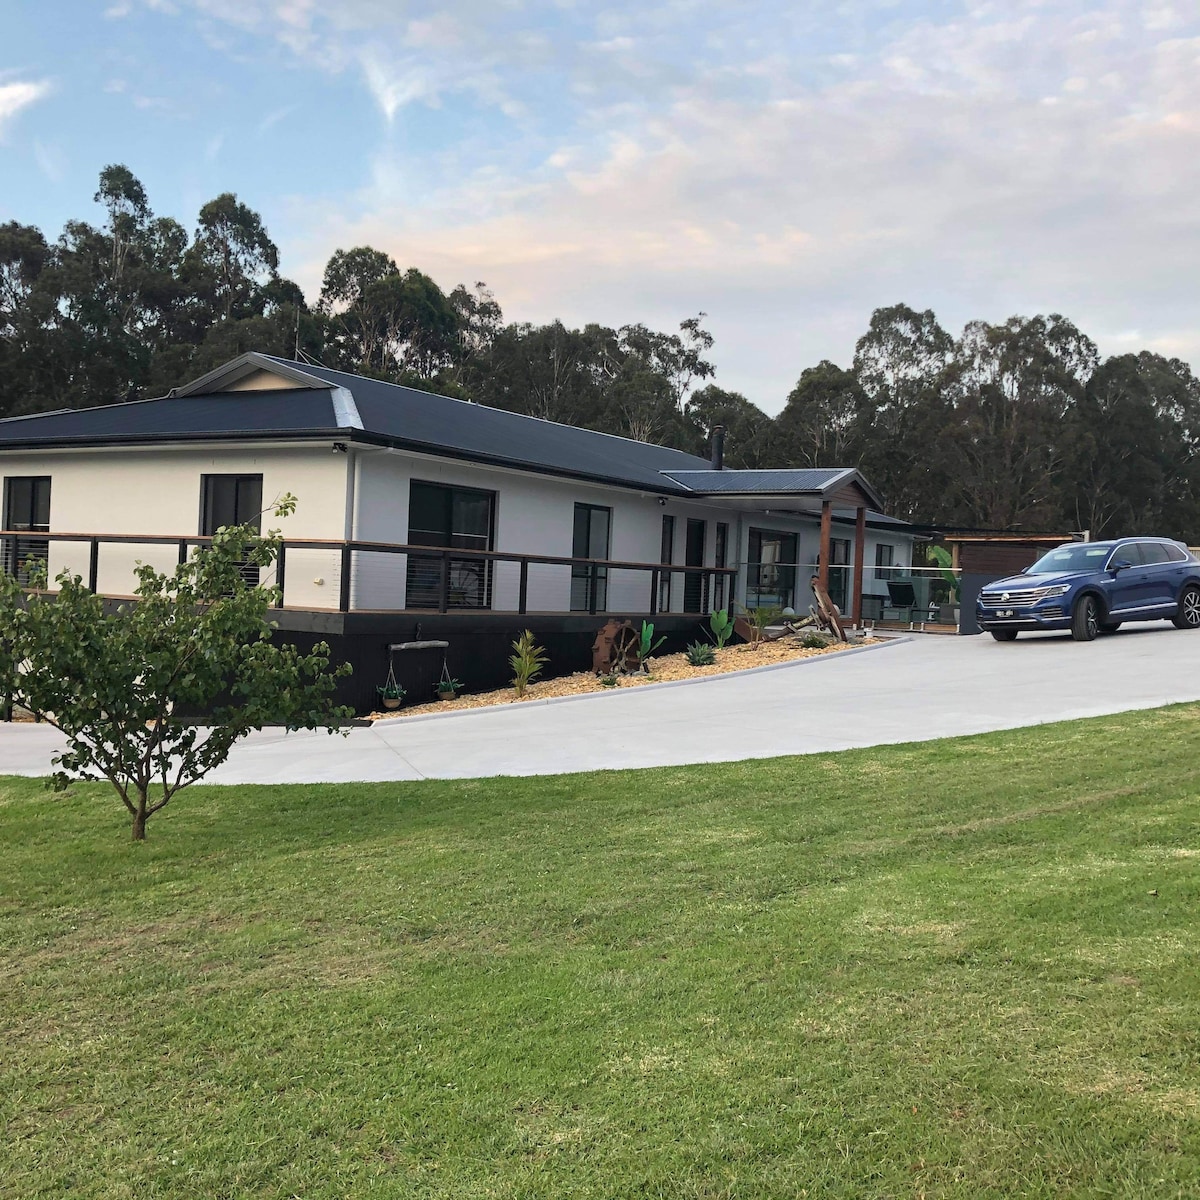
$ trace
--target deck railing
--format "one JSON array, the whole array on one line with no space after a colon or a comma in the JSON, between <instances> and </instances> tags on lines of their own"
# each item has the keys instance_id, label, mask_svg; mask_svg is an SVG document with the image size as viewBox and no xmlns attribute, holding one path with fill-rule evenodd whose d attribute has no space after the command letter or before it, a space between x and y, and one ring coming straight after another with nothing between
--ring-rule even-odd
<instances>
[{"instance_id":1,"label":"deck railing","mask_svg":"<svg viewBox=\"0 0 1200 1200\"><path fill-rule=\"evenodd\" d=\"M863 619L871 621L936 622L955 623L957 604L954 584L962 575L958 569L885 564L867 564L863 570ZM820 572L817 562L743 562L745 601L749 608L792 608L803 614L815 603L810 581ZM846 614L852 611L854 576L854 564L834 563L828 567L828 590L832 600Z\"/></svg>"},{"instance_id":2,"label":"deck railing","mask_svg":"<svg viewBox=\"0 0 1200 1200\"><path fill-rule=\"evenodd\" d=\"M517 613L686 612L685 602L699 600L701 613L733 591L736 567L693 566L354 540L285 539L272 569L263 570L258 583L279 589L278 608L346 612L423 612L492 611ZM134 594L134 565L145 560L166 571L212 541L209 537L45 532L0 531L0 569L26 581L33 561L45 563L51 586L63 568L80 576L94 593L120 597ZM402 594L404 603L388 603Z\"/></svg>"}]
</instances>

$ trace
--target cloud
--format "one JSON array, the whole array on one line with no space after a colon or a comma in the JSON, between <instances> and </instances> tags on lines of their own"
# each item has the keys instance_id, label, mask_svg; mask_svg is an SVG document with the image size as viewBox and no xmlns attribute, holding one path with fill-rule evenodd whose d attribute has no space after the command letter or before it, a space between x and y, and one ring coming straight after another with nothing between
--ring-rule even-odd
<instances>
[{"instance_id":1,"label":"cloud","mask_svg":"<svg viewBox=\"0 0 1200 1200\"><path fill-rule=\"evenodd\" d=\"M283 23L270 20L278 4L237 3L237 27L273 36L315 69L361 72L375 106L394 124L411 105L444 106L437 128L449 134L436 148L379 146L362 189L326 206L303 203L290 221L293 241L308 263L302 282L313 287L332 248L366 241L434 274L445 285L486 278L513 318L673 322L702 308L711 314L722 381L775 408L802 367L824 356L847 360L874 307L901 299L934 307L948 325L1042 308L1067 312L1105 346L1124 348L1130 328L1199 362L1200 300L1191 284L1200 272L1200 228L1193 201L1200 187L1200 20L1193 7L1128 0L947 0L936 7L867 0L851 5L667 0L657 5L447 2L441 4L348 0L322 7L293 0Z\"/></svg>"},{"instance_id":2,"label":"cloud","mask_svg":"<svg viewBox=\"0 0 1200 1200\"><path fill-rule=\"evenodd\" d=\"M257 132L260 136L264 135L297 110L295 105L288 105L271 112L264 116L257 126Z\"/></svg>"},{"instance_id":3,"label":"cloud","mask_svg":"<svg viewBox=\"0 0 1200 1200\"><path fill-rule=\"evenodd\" d=\"M0 84L0 136L3 136L9 126L21 111L47 96L53 88L48 80L39 81L17 81Z\"/></svg>"}]
</instances>

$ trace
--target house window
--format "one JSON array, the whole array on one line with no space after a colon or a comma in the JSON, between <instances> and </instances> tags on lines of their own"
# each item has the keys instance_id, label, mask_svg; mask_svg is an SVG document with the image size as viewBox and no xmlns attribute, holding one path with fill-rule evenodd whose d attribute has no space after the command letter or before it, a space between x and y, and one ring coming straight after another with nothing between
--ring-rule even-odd
<instances>
[{"instance_id":1,"label":"house window","mask_svg":"<svg viewBox=\"0 0 1200 1200\"><path fill-rule=\"evenodd\" d=\"M715 533L714 566L718 568L723 568L727 566L729 524L720 522L716 524ZM723 575L716 577L714 592L714 608L719 611L726 609L727 577Z\"/></svg>"},{"instance_id":2,"label":"house window","mask_svg":"<svg viewBox=\"0 0 1200 1200\"><path fill-rule=\"evenodd\" d=\"M51 477L6 477L4 483L4 529L13 532L36 533L49 531ZM4 538L2 567L6 573L15 574L22 585L29 582L29 569L32 564L48 562L48 539L33 537Z\"/></svg>"},{"instance_id":3,"label":"house window","mask_svg":"<svg viewBox=\"0 0 1200 1200\"><path fill-rule=\"evenodd\" d=\"M881 543L876 546L876 565L875 578L879 581L886 581L895 577L895 573L892 569L894 565L894 545Z\"/></svg>"},{"instance_id":4,"label":"house window","mask_svg":"<svg viewBox=\"0 0 1200 1200\"><path fill-rule=\"evenodd\" d=\"M261 532L262 494L262 475L212 474L201 477L201 508L200 535L211 538L220 528L247 524L256 532ZM243 562L240 573L248 585L257 586L260 581L259 566Z\"/></svg>"},{"instance_id":5,"label":"house window","mask_svg":"<svg viewBox=\"0 0 1200 1200\"><path fill-rule=\"evenodd\" d=\"M796 533L751 528L749 532L749 549L747 569L747 606L753 608L784 608L794 606L796 569L798 546Z\"/></svg>"},{"instance_id":6,"label":"house window","mask_svg":"<svg viewBox=\"0 0 1200 1200\"><path fill-rule=\"evenodd\" d=\"M851 541L846 539L831 538L831 551L829 582L829 595L834 604L843 612L848 611L847 598L850 590L849 586Z\"/></svg>"},{"instance_id":7,"label":"house window","mask_svg":"<svg viewBox=\"0 0 1200 1200\"><path fill-rule=\"evenodd\" d=\"M213 474L202 476L200 536L210 537L223 527L238 525L249 525L257 532L261 531L262 495L263 475Z\"/></svg>"},{"instance_id":8,"label":"house window","mask_svg":"<svg viewBox=\"0 0 1200 1200\"><path fill-rule=\"evenodd\" d=\"M576 502L574 509L572 557L576 559L607 560L610 556L611 508ZM571 610L590 612L605 611L607 607L607 567L577 563L572 566L571 591Z\"/></svg>"},{"instance_id":9,"label":"house window","mask_svg":"<svg viewBox=\"0 0 1200 1200\"><path fill-rule=\"evenodd\" d=\"M662 518L660 550L660 563L668 567L673 562L676 521L674 515L664 514ZM658 603L657 607L659 612L669 612L671 605L671 572L665 569L660 575Z\"/></svg>"},{"instance_id":10,"label":"house window","mask_svg":"<svg viewBox=\"0 0 1200 1200\"><path fill-rule=\"evenodd\" d=\"M408 541L410 545L489 552L493 547L495 495L490 492L412 481L410 485ZM418 609L485 609L490 607L492 572L491 559L468 555L424 555L413 553L408 556L406 607Z\"/></svg>"}]
</instances>

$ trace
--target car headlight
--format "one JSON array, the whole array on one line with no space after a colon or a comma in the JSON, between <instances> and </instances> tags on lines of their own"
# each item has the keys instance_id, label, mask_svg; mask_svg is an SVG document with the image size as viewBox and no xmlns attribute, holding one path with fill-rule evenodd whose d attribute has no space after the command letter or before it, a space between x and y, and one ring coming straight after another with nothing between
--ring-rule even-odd
<instances>
[{"instance_id":1,"label":"car headlight","mask_svg":"<svg viewBox=\"0 0 1200 1200\"><path fill-rule=\"evenodd\" d=\"M1043 599L1048 598L1061 596L1070 591L1070 585L1055 585L1046 589Z\"/></svg>"}]
</instances>

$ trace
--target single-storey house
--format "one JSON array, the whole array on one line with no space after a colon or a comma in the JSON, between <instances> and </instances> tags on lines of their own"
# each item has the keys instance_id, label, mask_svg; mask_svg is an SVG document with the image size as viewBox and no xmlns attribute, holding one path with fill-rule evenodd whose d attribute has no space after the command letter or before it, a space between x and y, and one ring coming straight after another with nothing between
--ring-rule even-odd
<instances>
[{"instance_id":1,"label":"single-storey house","mask_svg":"<svg viewBox=\"0 0 1200 1200\"><path fill-rule=\"evenodd\" d=\"M725 470L717 433L713 459L491 408L308 364L250 352L158 399L0 420L4 568L19 571L31 557L45 558L51 577L68 568L108 597L130 596L138 560L166 569L222 524L253 520L284 492L299 498L295 513L277 521L285 542L276 577L262 580L283 589L277 623L290 636L348 640L342 651L356 662L359 690L373 686L388 645L423 635L451 640L451 670L468 683L497 672L484 664L504 661L477 639L485 633L505 651L512 630L531 626L548 645L569 634L585 647L606 614L654 619L662 631L695 637L698 617L731 604L808 609L811 576L819 572L842 609L856 618L887 592L886 579L910 565L914 535L905 523L884 516L880 497L855 469Z\"/></svg>"}]
</instances>

